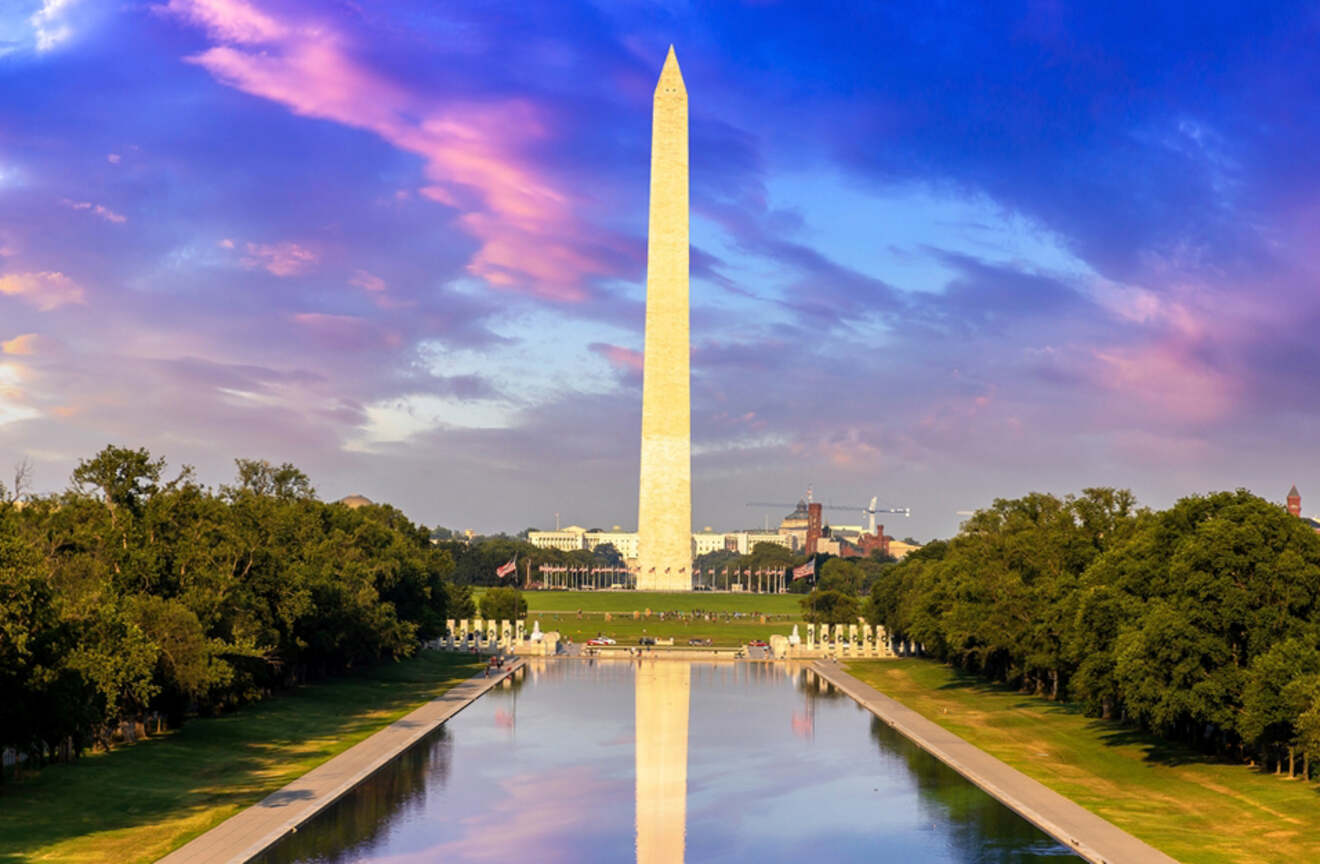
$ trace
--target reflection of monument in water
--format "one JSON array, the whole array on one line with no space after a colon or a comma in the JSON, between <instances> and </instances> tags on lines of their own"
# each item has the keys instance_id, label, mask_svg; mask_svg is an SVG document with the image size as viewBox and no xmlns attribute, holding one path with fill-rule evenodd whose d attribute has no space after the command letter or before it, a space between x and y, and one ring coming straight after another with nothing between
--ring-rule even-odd
<instances>
[{"instance_id":1,"label":"reflection of monument in water","mask_svg":"<svg viewBox=\"0 0 1320 864\"><path fill-rule=\"evenodd\" d=\"M684 860L685 846L687 755L690 691L690 666L686 662L654 660L640 662L636 668L635 713L636 832L637 864L678 864Z\"/></svg>"},{"instance_id":2,"label":"reflection of monument in water","mask_svg":"<svg viewBox=\"0 0 1320 864\"><path fill-rule=\"evenodd\" d=\"M639 492L637 589L690 591L692 564L689 317L689 167L687 94L679 67L671 45L654 94L647 260L646 316L644 341L643 402Z\"/></svg>"}]
</instances>

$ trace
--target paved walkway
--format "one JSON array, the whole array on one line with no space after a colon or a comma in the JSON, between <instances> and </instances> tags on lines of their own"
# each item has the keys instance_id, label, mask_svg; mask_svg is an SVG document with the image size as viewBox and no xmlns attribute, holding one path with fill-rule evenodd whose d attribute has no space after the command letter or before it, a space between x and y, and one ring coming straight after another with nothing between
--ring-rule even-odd
<instances>
[{"instance_id":1,"label":"paved walkway","mask_svg":"<svg viewBox=\"0 0 1320 864\"><path fill-rule=\"evenodd\" d=\"M459 684L405 716L159 860L156 864L242 864L261 852L308 820L516 670L524 661L516 660L488 678L480 674Z\"/></svg>"},{"instance_id":2,"label":"paved walkway","mask_svg":"<svg viewBox=\"0 0 1320 864\"><path fill-rule=\"evenodd\" d=\"M1041 784L847 673L837 664L819 661L811 664L814 670L910 740L955 770L971 782L1094 864L1177 864L1176 860L1123 831L1106 820Z\"/></svg>"}]
</instances>

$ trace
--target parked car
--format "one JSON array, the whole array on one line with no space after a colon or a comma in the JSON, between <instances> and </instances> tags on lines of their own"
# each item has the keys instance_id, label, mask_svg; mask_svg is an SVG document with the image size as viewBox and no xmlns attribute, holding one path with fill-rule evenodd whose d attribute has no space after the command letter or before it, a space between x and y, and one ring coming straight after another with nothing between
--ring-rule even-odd
<instances>
[{"instance_id":1,"label":"parked car","mask_svg":"<svg viewBox=\"0 0 1320 864\"><path fill-rule=\"evenodd\" d=\"M644 636L639 638L638 643L639 645L648 646L654 646L656 643L656 637Z\"/></svg>"},{"instance_id":2,"label":"parked car","mask_svg":"<svg viewBox=\"0 0 1320 864\"><path fill-rule=\"evenodd\" d=\"M766 641L759 639L753 639L747 643L749 647L758 647L763 648L768 647L768 643Z\"/></svg>"},{"instance_id":3,"label":"parked car","mask_svg":"<svg viewBox=\"0 0 1320 864\"><path fill-rule=\"evenodd\" d=\"M586 644L590 646L596 646L613 645L617 643L615 639L605 636L597 636L587 641Z\"/></svg>"},{"instance_id":4,"label":"parked car","mask_svg":"<svg viewBox=\"0 0 1320 864\"><path fill-rule=\"evenodd\" d=\"M692 646L708 646L712 645L712 640L708 638L697 638L696 637L688 639L688 644Z\"/></svg>"}]
</instances>

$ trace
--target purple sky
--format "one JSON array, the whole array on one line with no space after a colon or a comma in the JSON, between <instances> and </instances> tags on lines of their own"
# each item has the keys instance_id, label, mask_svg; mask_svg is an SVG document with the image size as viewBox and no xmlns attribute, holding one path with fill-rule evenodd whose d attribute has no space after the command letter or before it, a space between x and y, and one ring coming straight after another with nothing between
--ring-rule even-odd
<instances>
[{"instance_id":1,"label":"purple sky","mask_svg":"<svg viewBox=\"0 0 1320 864\"><path fill-rule=\"evenodd\" d=\"M1291 482L1320 502L1320 471L1313 453L1320 412L1320 266L1320 14L1314 5L1060 4L856 4L865 14L823 4L508 3L15 0L0 6L0 465L30 456L40 491L62 488L75 461L110 442L146 447L214 483L230 480L234 456L296 462L328 499L359 491L427 523L489 531L567 523L635 527L650 97L667 45L674 42L688 87L692 118L694 519L724 529L761 524L746 500L796 500L811 483L822 501L912 506L912 519L888 518L889 534L949 535L962 511L1020 493L1125 485L1156 507L1189 492L1243 486L1280 501Z\"/></svg>"}]
</instances>

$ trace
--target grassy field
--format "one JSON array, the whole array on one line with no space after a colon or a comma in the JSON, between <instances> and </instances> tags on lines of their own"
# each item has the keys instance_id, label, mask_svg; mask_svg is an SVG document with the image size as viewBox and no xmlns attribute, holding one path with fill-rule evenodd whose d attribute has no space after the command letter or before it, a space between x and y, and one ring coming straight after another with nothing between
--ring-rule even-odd
<instances>
[{"instance_id":1,"label":"grassy field","mask_svg":"<svg viewBox=\"0 0 1320 864\"><path fill-rule=\"evenodd\" d=\"M0 787L0 862L150 862L313 768L474 673L479 666L461 656L428 652L422 656L373 670L369 675L305 686L222 717L190 720L179 731L107 753L90 755L71 765L54 765L21 782Z\"/></svg>"},{"instance_id":2,"label":"grassy field","mask_svg":"<svg viewBox=\"0 0 1320 864\"><path fill-rule=\"evenodd\" d=\"M657 616L634 621L629 613L624 617L612 615L612 620L604 621L604 613L583 613L581 617L572 612L529 614L529 621L538 621L544 631L558 630L562 637L581 643L600 634L616 639L620 645L636 645L642 636L675 639L675 646L686 646L689 639L711 639L713 647L731 647L743 645L753 639L767 639L773 633L790 634L795 623L799 624L801 635L805 638L805 625L794 617L779 616L771 617L763 624L758 616L729 620L721 618L711 621L689 618L659 620Z\"/></svg>"},{"instance_id":3,"label":"grassy field","mask_svg":"<svg viewBox=\"0 0 1320 864\"><path fill-rule=\"evenodd\" d=\"M529 608L528 625L538 619L543 630L557 630L565 637L580 643L600 634L612 637L623 645L636 645L641 637L674 638L676 646L686 646L689 639L710 639L715 647L740 646L753 639L767 639L773 633L789 634L796 622L801 628L800 633L805 636L805 625L801 622L800 595L748 594L716 592L647 592L607 591L524 591ZM683 612L682 619L671 616L672 612ZM473 597L479 597L484 589L476 588ZM659 612L666 612L665 620L660 620ZM704 620L708 612L715 620Z\"/></svg>"},{"instance_id":4,"label":"grassy field","mask_svg":"<svg viewBox=\"0 0 1320 864\"><path fill-rule=\"evenodd\" d=\"M595 612L630 613L635 610L644 612L648 608L654 612L671 611L735 612L799 616L801 595L785 594L751 594L716 592L649 592L604 590L600 591L528 591L523 593L530 612ZM479 597L484 589L474 588L474 597Z\"/></svg>"},{"instance_id":5,"label":"grassy field","mask_svg":"<svg viewBox=\"0 0 1320 864\"><path fill-rule=\"evenodd\" d=\"M1186 864L1263 864L1320 860L1320 786L1290 781L1242 765L1218 763L1192 751L1175 748L1116 724L1086 717L1071 707L981 683L930 661L863 661L847 664L851 673L970 742Z\"/></svg>"}]
</instances>

